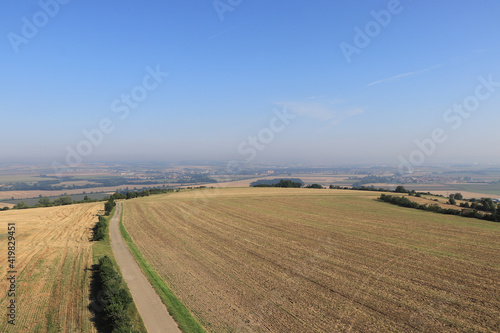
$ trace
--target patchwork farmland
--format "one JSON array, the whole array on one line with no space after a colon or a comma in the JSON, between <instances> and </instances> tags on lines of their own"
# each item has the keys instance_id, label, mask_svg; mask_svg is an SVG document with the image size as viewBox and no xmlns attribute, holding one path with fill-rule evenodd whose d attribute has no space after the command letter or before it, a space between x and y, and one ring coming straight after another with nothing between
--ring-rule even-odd
<instances>
[{"instance_id":1,"label":"patchwork farmland","mask_svg":"<svg viewBox=\"0 0 500 333\"><path fill-rule=\"evenodd\" d=\"M222 189L189 191L130 200L124 203L124 225L143 255L169 286L210 332L333 332L337 331L388 332L416 331L483 332L500 331L500 297L500 224L403 208L376 201L380 193L333 190L261 188Z\"/></svg>"},{"instance_id":2,"label":"patchwork farmland","mask_svg":"<svg viewBox=\"0 0 500 333\"><path fill-rule=\"evenodd\" d=\"M6 275L8 270L7 253L7 223L16 223L16 268L17 272L16 313L16 326L8 325L5 314L0 322L0 332L96 332L89 309L90 301L90 280L92 273L91 268L93 263L92 244L89 240L91 236L91 229L97 221L96 215L103 206L102 202L57 207L22 210L12 210L0 213L0 220L2 228L0 238L5 245L0 253L0 270L2 274L0 282L0 289L4 291L10 290ZM10 298L6 292L0 295L0 307L6 311Z\"/></svg>"}]
</instances>

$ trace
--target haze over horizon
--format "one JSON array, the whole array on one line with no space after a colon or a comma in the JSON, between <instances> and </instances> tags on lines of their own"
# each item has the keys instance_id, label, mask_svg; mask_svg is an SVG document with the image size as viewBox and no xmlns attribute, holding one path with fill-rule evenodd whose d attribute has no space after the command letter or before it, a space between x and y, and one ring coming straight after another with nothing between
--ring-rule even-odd
<instances>
[{"instance_id":1,"label":"haze over horizon","mask_svg":"<svg viewBox=\"0 0 500 333\"><path fill-rule=\"evenodd\" d=\"M3 126L0 136L0 162L39 162L66 165L98 161L124 161L238 160L257 163L296 162L343 164L381 163L395 165L405 163L410 167L444 162L471 163L500 163L498 125L500 121L500 46L498 42L500 3L492 0L440 2L401 0L342 2L322 1L225 1L112 1L104 3L95 1L41 0L6 3L0 17L2 60L0 67L0 96Z\"/></svg>"}]
</instances>

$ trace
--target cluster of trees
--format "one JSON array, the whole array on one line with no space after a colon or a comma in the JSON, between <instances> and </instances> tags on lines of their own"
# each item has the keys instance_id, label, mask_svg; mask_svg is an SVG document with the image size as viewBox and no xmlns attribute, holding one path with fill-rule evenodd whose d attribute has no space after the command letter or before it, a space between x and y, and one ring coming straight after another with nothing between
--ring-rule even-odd
<instances>
[{"instance_id":1,"label":"cluster of trees","mask_svg":"<svg viewBox=\"0 0 500 333\"><path fill-rule=\"evenodd\" d=\"M356 188L360 188L361 187L365 184L376 183L386 183L390 184L391 183L398 182L399 179L397 179L393 177L388 177L371 175L358 179L358 181L354 183L353 183L352 187Z\"/></svg>"},{"instance_id":2,"label":"cluster of trees","mask_svg":"<svg viewBox=\"0 0 500 333\"><path fill-rule=\"evenodd\" d=\"M300 187L304 186L304 182L301 179L297 178L289 178L283 179L278 178L274 179L260 179L250 184L250 187L288 187L286 186L275 186L279 184L284 185L285 185L284 181L286 184L290 184L294 183L295 186L289 186L292 187ZM296 185L297 182L300 186ZM264 186L267 185L269 186Z\"/></svg>"},{"instance_id":3,"label":"cluster of trees","mask_svg":"<svg viewBox=\"0 0 500 333\"><path fill-rule=\"evenodd\" d=\"M351 188L347 187L343 187L336 185L331 184L330 186L329 184L329 189L345 189L347 190Z\"/></svg>"},{"instance_id":4,"label":"cluster of trees","mask_svg":"<svg viewBox=\"0 0 500 333\"><path fill-rule=\"evenodd\" d=\"M107 234L108 226L108 220L105 216L99 215L99 220L94 227L93 232L94 230L93 236L93 240L95 241L99 241L104 239Z\"/></svg>"},{"instance_id":5,"label":"cluster of trees","mask_svg":"<svg viewBox=\"0 0 500 333\"><path fill-rule=\"evenodd\" d=\"M182 178L177 181L180 183L215 183L219 182L215 179L213 178L210 178L210 176L206 174L194 174L187 178Z\"/></svg>"},{"instance_id":6,"label":"cluster of trees","mask_svg":"<svg viewBox=\"0 0 500 333\"><path fill-rule=\"evenodd\" d=\"M484 220L500 222L500 206L495 208L491 214L483 214L479 212L475 209L471 210L469 209L465 209L461 210L449 208L442 208L436 204L428 205L424 204L420 204L407 198L403 196L395 196L391 195L381 194L379 200L403 207L418 209L437 213L446 214L457 215L465 217L482 219Z\"/></svg>"},{"instance_id":7,"label":"cluster of trees","mask_svg":"<svg viewBox=\"0 0 500 333\"><path fill-rule=\"evenodd\" d=\"M157 188L150 188L140 191L118 191L111 196L112 198L117 199L131 199L139 197L143 197L153 195L169 193L174 191L173 189ZM200 186L200 188L205 188L202 186Z\"/></svg>"},{"instance_id":8,"label":"cluster of trees","mask_svg":"<svg viewBox=\"0 0 500 333\"><path fill-rule=\"evenodd\" d=\"M324 189L324 187L322 185L318 184L311 184L304 187L307 188L313 188L320 189Z\"/></svg>"},{"instance_id":9,"label":"cluster of trees","mask_svg":"<svg viewBox=\"0 0 500 333\"><path fill-rule=\"evenodd\" d=\"M105 204L105 215L109 215L108 216L112 213L111 212L116 205L115 201L113 196L111 196Z\"/></svg>"},{"instance_id":10,"label":"cluster of trees","mask_svg":"<svg viewBox=\"0 0 500 333\"><path fill-rule=\"evenodd\" d=\"M268 184L264 183L253 185L253 187L272 187L291 188L299 188L303 186L303 183L299 182L295 182L289 179L281 179L280 181L274 184Z\"/></svg>"},{"instance_id":11,"label":"cluster of trees","mask_svg":"<svg viewBox=\"0 0 500 333\"><path fill-rule=\"evenodd\" d=\"M116 333L127 332L139 332L131 329L131 320L129 316L129 307L133 300L129 292L124 288L121 275L114 269L112 261L107 255L99 259L98 276L100 286L102 290L102 304L105 324L107 329L106 331Z\"/></svg>"},{"instance_id":12,"label":"cluster of trees","mask_svg":"<svg viewBox=\"0 0 500 333\"><path fill-rule=\"evenodd\" d=\"M94 233L93 234L93 241L99 241L104 239L108 232L108 224L109 224L107 216L109 217L113 209L116 205L115 198L122 196L121 194L115 193L107 200L104 206L105 211L105 215L99 215L99 220L96 224L93 229Z\"/></svg>"}]
</instances>

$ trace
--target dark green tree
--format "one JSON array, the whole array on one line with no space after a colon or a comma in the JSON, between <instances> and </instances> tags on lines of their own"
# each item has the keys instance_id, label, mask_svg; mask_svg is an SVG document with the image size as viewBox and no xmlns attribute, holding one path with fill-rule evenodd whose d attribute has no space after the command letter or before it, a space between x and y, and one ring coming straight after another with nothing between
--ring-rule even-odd
<instances>
[{"instance_id":1,"label":"dark green tree","mask_svg":"<svg viewBox=\"0 0 500 333\"><path fill-rule=\"evenodd\" d=\"M51 205L50 199L47 197L41 197L38 202L38 206L39 205L43 207L47 207Z\"/></svg>"},{"instance_id":2,"label":"dark green tree","mask_svg":"<svg viewBox=\"0 0 500 333\"><path fill-rule=\"evenodd\" d=\"M409 192L405 189L405 187L401 185L399 186L397 186L395 190L396 193L405 193Z\"/></svg>"},{"instance_id":3,"label":"dark green tree","mask_svg":"<svg viewBox=\"0 0 500 333\"><path fill-rule=\"evenodd\" d=\"M20 202L13 207L13 209L26 209L30 207L23 201Z\"/></svg>"},{"instance_id":4,"label":"dark green tree","mask_svg":"<svg viewBox=\"0 0 500 333\"><path fill-rule=\"evenodd\" d=\"M305 188L312 188L319 189L323 189L323 186L322 186L318 184L313 184L305 186Z\"/></svg>"},{"instance_id":5,"label":"dark green tree","mask_svg":"<svg viewBox=\"0 0 500 333\"><path fill-rule=\"evenodd\" d=\"M116 204L113 198L112 197L108 199L108 200L105 204L105 215L110 215L111 211L112 211Z\"/></svg>"}]
</instances>

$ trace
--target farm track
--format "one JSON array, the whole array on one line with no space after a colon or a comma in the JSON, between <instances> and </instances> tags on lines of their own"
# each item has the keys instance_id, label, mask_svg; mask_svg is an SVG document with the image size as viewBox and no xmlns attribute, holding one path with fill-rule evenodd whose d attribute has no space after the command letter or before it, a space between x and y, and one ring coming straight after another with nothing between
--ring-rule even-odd
<instances>
[{"instance_id":1,"label":"farm track","mask_svg":"<svg viewBox=\"0 0 500 333\"><path fill-rule=\"evenodd\" d=\"M110 222L110 233L113 252L118 265L129 288L137 308L149 333L172 333L181 332L165 306L135 260L122 237L119 226L119 221L122 210L122 204L118 202L116 212Z\"/></svg>"},{"instance_id":2,"label":"farm track","mask_svg":"<svg viewBox=\"0 0 500 333\"><path fill-rule=\"evenodd\" d=\"M16 222L16 252L17 280L17 323L15 327L8 325L5 320L0 321L0 332L37 332L53 331L76 332L96 332L92 320L92 315L88 308L90 304L89 295L91 269L93 262L92 256L91 229L97 221L97 214L102 207L102 203L75 205L4 212L0 217L2 227L5 231L8 222ZM0 252L1 290L7 290L6 275L6 251ZM7 294L1 294L0 303L1 308L6 308Z\"/></svg>"},{"instance_id":3,"label":"farm track","mask_svg":"<svg viewBox=\"0 0 500 333\"><path fill-rule=\"evenodd\" d=\"M265 189L220 189L215 191L194 191L127 201L125 207L124 223L131 236L143 254L175 293L206 325L210 332L322 332L347 331L366 332L471 331L482 332L499 331L500 300L496 296L500 287L500 224L411 210L385 204L372 200L379 195L348 191Z\"/></svg>"}]
</instances>

